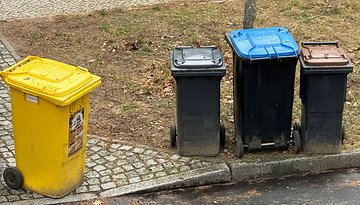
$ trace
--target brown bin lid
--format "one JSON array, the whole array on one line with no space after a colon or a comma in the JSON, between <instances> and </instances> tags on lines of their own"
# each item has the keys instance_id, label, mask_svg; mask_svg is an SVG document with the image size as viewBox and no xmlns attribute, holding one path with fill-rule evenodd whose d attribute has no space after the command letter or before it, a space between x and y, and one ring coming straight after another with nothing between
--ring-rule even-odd
<instances>
[{"instance_id":1,"label":"brown bin lid","mask_svg":"<svg viewBox=\"0 0 360 205\"><path fill-rule=\"evenodd\" d=\"M335 66L346 65L350 62L344 50L341 48L336 44L323 44L325 45L317 44L312 45L310 44L303 44L302 48L301 49L301 54L303 58L305 64L311 66Z\"/></svg>"}]
</instances>

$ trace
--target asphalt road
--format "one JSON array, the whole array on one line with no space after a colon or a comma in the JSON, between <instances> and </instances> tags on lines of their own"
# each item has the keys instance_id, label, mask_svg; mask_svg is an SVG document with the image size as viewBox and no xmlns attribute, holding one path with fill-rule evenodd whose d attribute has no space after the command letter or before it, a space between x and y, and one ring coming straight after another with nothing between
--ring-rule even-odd
<instances>
[{"instance_id":1,"label":"asphalt road","mask_svg":"<svg viewBox=\"0 0 360 205\"><path fill-rule=\"evenodd\" d=\"M296 176L284 178L242 182L235 184L217 185L188 189L184 189L147 194L111 198L106 201L110 205L131 205L150 204L154 205L183 204L222 204L226 205L243 204L332 204L336 205L343 204L360 204L360 169L349 169L338 171L315 175Z\"/></svg>"}]
</instances>

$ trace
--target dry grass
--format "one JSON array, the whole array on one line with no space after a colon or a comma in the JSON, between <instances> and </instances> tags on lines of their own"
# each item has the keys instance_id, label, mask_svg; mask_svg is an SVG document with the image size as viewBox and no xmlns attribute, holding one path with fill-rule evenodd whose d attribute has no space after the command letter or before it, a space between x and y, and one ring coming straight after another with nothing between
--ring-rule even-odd
<instances>
[{"instance_id":1,"label":"dry grass","mask_svg":"<svg viewBox=\"0 0 360 205\"><path fill-rule=\"evenodd\" d=\"M225 54L228 65L227 73L222 81L221 94L221 116L227 128L227 140L224 152L221 156L233 156L232 147L234 143L233 132L232 101L232 74L231 51L224 40L223 34L232 30L241 28L243 1L234 0L221 3L194 4L187 3L162 6L160 5L149 8L126 11L120 10L96 12L90 15L78 16L61 16L49 18L11 21L0 23L1 32L8 38L22 56L37 55L89 68L91 72L101 76L103 80L103 86L94 92L91 103L90 132L104 137L115 138L132 143L145 144L168 149L168 126L175 121L174 82L169 71L168 57L171 50L178 45L218 45ZM258 11L256 27L282 26L290 30L297 42L308 41L339 41L354 63L354 72L349 75L347 99L344 114L347 130L347 136L343 150L360 149L360 124L359 120L360 74L359 68L360 56L359 38L360 34L360 7L357 0L328 1L322 0L269 0L258 2ZM300 118L300 104L298 94L298 75L297 77L293 118ZM276 151L271 154L281 156L285 151ZM267 156L266 151L259 155Z\"/></svg>"}]
</instances>

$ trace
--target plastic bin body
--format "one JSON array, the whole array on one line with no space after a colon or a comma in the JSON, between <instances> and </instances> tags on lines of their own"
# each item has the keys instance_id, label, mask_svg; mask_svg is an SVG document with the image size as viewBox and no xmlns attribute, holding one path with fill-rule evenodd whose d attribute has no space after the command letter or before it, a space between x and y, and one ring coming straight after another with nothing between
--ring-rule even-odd
<instances>
[{"instance_id":1,"label":"plastic bin body","mask_svg":"<svg viewBox=\"0 0 360 205\"><path fill-rule=\"evenodd\" d=\"M6 70L2 73L6 82L10 87L10 91L15 152L16 166L20 171L24 179L23 188L54 198L59 198L64 196L74 190L82 183L84 176L86 146L89 100L89 92L96 87L100 85L100 78L89 73L84 69L74 67L51 60L34 57L29 57ZM62 92L56 93L57 89Z\"/></svg>"},{"instance_id":2,"label":"plastic bin body","mask_svg":"<svg viewBox=\"0 0 360 205\"><path fill-rule=\"evenodd\" d=\"M176 141L178 153L184 156L214 156L218 154L220 150L220 82L226 71L222 53L217 47L202 47L198 48L186 47L178 47L171 53L171 66L172 74L176 81L176 104L177 124L176 122L177 137Z\"/></svg>"},{"instance_id":3,"label":"plastic bin body","mask_svg":"<svg viewBox=\"0 0 360 205\"><path fill-rule=\"evenodd\" d=\"M300 95L302 103L301 120L301 140L302 148L305 153L324 154L329 154L340 153L341 149L342 123L342 116L346 92L347 76L352 70L352 65L345 53L336 43L304 43L300 58L301 67L300 76Z\"/></svg>"},{"instance_id":4,"label":"plastic bin body","mask_svg":"<svg viewBox=\"0 0 360 205\"><path fill-rule=\"evenodd\" d=\"M287 148L290 141L293 99L294 91L294 79L299 50L295 42L287 29L276 27L273 28L238 30L226 34L226 38L233 51L233 60L234 112L235 134L235 138L241 138L244 147L250 150L256 150L264 148Z\"/></svg>"}]
</instances>

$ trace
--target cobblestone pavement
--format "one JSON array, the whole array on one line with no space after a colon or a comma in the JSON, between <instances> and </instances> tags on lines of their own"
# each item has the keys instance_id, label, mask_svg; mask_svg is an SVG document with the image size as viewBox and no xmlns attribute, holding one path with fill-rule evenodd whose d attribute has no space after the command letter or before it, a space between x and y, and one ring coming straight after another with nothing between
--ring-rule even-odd
<instances>
[{"instance_id":1,"label":"cobblestone pavement","mask_svg":"<svg viewBox=\"0 0 360 205\"><path fill-rule=\"evenodd\" d=\"M117 8L127 8L142 5L150 5L173 2L177 0L25 0L27 1L21 0L0 0L0 20L7 20L19 18L28 18L49 16L62 14L81 13L88 13L95 10L99 10Z\"/></svg>"},{"instance_id":2,"label":"cobblestone pavement","mask_svg":"<svg viewBox=\"0 0 360 205\"><path fill-rule=\"evenodd\" d=\"M109 192L113 189L142 182L150 181L161 177L170 176L210 165L211 163L198 160L186 157L181 157L177 155L142 147L136 147L123 144L106 142L99 139L93 136L89 136L87 147L87 151L85 177L84 183L72 193L66 197L66 202L78 201L99 196L105 191ZM29 204L59 203L59 201L50 199L41 195L21 189L19 190L12 190L7 187L3 181L2 174L5 168L11 166L15 166L14 143L12 137L11 110L10 104L9 89L1 80L0 85L0 187L0 203ZM15 63L15 54L8 43L4 43L5 39L0 38L0 67L2 70L10 66Z\"/></svg>"},{"instance_id":3,"label":"cobblestone pavement","mask_svg":"<svg viewBox=\"0 0 360 205\"><path fill-rule=\"evenodd\" d=\"M112 143L108 143L92 137L88 140L87 151L85 177L84 183L66 198L72 198L67 201L76 201L82 198L76 196L86 193L94 194L94 196L99 196L102 192L124 186L152 180L153 179L176 174L196 169L210 165L210 163L186 157L181 157L175 154L161 152L147 148L136 147L122 144ZM7 187L1 177L0 184L0 203L7 202L14 202L15 205L20 201L25 201L29 200L33 203L39 202L47 197L28 191L22 189L18 190L12 190ZM6 167L15 165L14 152L14 145L11 135L2 135L0 142L0 172L2 173ZM58 200L53 200L53 203L58 203Z\"/></svg>"}]
</instances>

